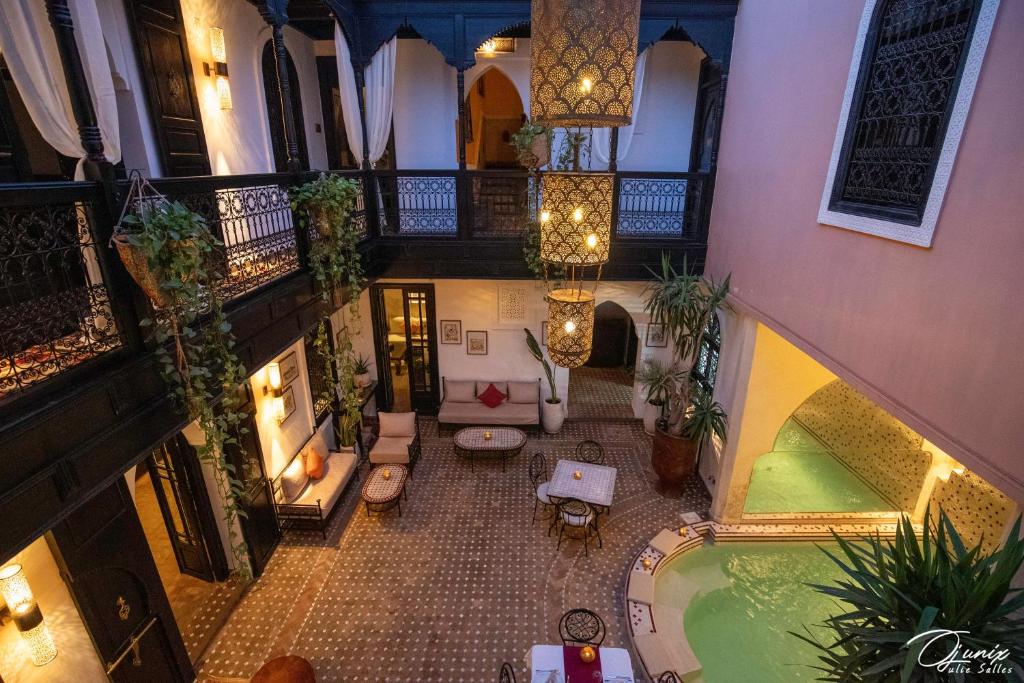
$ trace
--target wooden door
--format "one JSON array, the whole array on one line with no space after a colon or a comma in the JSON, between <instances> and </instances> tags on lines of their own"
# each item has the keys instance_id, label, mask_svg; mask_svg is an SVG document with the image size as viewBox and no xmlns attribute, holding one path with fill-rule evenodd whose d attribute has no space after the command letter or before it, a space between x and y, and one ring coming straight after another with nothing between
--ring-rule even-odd
<instances>
[{"instance_id":1,"label":"wooden door","mask_svg":"<svg viewBox=\"0 0 1024 683\"><path fill-rule=\"evenodd\" d=\"M169 177L209 175L211 171L182 14L179 0L126 0L125 5L133 28L136 50L146 91L150 114L160 150L163 174Z\"/></svg>"},{"instance_id":2,"label":"wooden door","mask_svg":"<svg viewBox=\"0 0 1024 683\"><path fill-rule=\"evenodd\" d=\"M112 485L89 500L53 529L47 539L94 644L107 667L110 679L116 683L175 683L194 680L195 675L150 551L130 493L123 477L118 477Z\"/></svg>"},{"instance_id":3,"label":"wooden door","mask_svg":"<svg viewBox=\"0 0 1024 683\"><path fill-rule=\"evenodd\" d=\"M2 57L0 57L0 183L31 181L32 176L27 154L21 135L18 129L8 94L8 88L13 89L13 83Z\"/></svg>"},{"instance_id":4,"label":"wooden door","mask_svg":"<svg viewBox=\"0 0 1024 683\"><path fill-rule=\"evenodd\" d=\"M701 65L691 147L689 172L707 172L711 170L712 157L718 144L720 124L719 117L721 110L720 103L722 71L721 65L708 58L704 58Z\"/></svg>"}]
</instances>

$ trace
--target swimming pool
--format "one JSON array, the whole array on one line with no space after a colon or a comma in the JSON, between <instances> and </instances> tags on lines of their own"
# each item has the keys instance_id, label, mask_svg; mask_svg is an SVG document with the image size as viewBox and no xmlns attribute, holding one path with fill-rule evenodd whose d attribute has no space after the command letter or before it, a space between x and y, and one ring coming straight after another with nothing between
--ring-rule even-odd
<instances>
[{"instance_id":1,"label":"swimming pool","mask_svg":"<svg viewBox=\"0 0 1024 683\"><path fill-rule=\"evenodd\" d=\"M816 627L831 612L839 611L832 600L805 586L804 582L831 583L841 572L812 542L731 542L708 545L675 558L656 576L655 599L658 604L681 610L684 634L703 669L698 680L707 683L733 683L737 681L756 681L760 683L784 683L815 680L817 672L808 666L816 663L817 651L787 632L802 632L805 624L820 636L827 633ZM822 544L833 549L835 544Z\"/></svg>"}]
</instances>

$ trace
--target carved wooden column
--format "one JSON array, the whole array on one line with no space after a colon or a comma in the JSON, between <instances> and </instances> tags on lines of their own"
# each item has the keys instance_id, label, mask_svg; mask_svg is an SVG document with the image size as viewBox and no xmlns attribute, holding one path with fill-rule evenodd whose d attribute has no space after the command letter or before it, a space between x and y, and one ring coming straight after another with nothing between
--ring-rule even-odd
<instances>
[{"instance_id":1,"label":"carved wooden column","mask_svg":"<svg viewBox=\"0 0 1024 683\"><path fill-rule=\"evenodd\" d=\"M86 161L83 167L87 180L101 180L104 172L103 165L109 166L105 157L101 135L86 78L84 67L75 38L74 26L67 0L46 0L47 11L54 33L70 97L72 109L79 131L81 142L86 153Z\"/></svg>"},{"instance_id":2,"label":"carved wooden column","mask_svg":"<svg viewBox=\"0 0 1024 683\"><path fill-rule=\"evenodd\" d=\"M359 111L359 117L362 134L362 153L363 157L362 166L363 170L369 170L371 166L369 155L369 148L368 133L366 121L365 86L365 80L364 65L353 58L352 61Z\"/></svg>"},{"instance_id":3,"label":"carved wooden column","mask_svg":"<svg viewBox=\"0 0 1024 683\"><path fill-rule=\"evenodd\" d=\"M466 170L466 134L467 130L465 98L465 69L460 66L457 70L457 113L459 125L458 134L458 159L459 169L463 171Z\"/></svg>"},{"instance_id":4,"label":"carved wooden column","mask_svg":"<svg viewBox=\"0 0 1024 683\"><path fill-rule=\"evenodd\" d=\"M292 107L291 86L288 74L287 61L287 53L283 35L283 26L287 21L287 17L265 11L264 18L272 27L272 42L275 56L278 90L278 95L281 101L281 108L286 140L287 166L289 172L296 173L302 171L298 145L294 111Z\"/></svg>"},{"instance_id":5,"label":"carved wooden column","mask_svg":"<svg viewBox=\"0 0 1024 683\"><path fill-rule=\"evenodd\" d=\"M612 127L610 133L610 142L608 170L613 173L617 171L617 150L619 135L619 127Z\"/></svg>"}]
</instances>

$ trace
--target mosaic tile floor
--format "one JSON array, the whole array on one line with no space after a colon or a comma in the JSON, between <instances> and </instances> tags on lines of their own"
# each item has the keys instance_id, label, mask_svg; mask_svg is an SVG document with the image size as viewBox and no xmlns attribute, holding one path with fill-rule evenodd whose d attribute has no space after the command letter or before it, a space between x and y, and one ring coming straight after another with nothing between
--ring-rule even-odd
<instances>
[{"instance_id":1,"label":"mosaic tile floor","mask_svg":"<svg viewBox=\"0 0 1024 683\"><path fill-rule=\"evenodd\" d=\"M569 417L574 419L579 418L633 418L632 402L633 388L633 375L631 370L626 368L593 368L584 366L570 370L569 391Z\"/></svg>"},{"instance_id":2,"label":"mosaic tile floor","mask_svg":"<svg viewBox=\"0 0 1024 683\"><path fill-rule=\"evenodd\" d=\"M654 490L654 475L649 466L650 441L639 422L604 423L587 420L568 423L559 435L531 434L528 444L503 474L497 461L474 469L455 454L450 437L438 437L434 421L422 421L424 454L415 471L401 511L367 518L354 485L347 491L324 542L318 533L288 534L270 561L265 573L244 598L210 650L199 680L248 679L265 660L286 653L299 654L313 663L320 681L395 683L493 682L504 659L514 663L520 681L527 680L522 658L532 644L557 642L557 620L566 609L581 606L595 610L606 619L608 646L628 647L623 610L624 577L631 559L660 528L678 525L684 511L706 512L711 499L699 481L679 499L662 498ZM601 531L605 545L585 558L581 542L564 540L560 551L541 521L531 527L532 493L527 474L528 457L535 452L546 453L551 471L557 458L569 456L578 441L589 438L604 444L607 464L619 468L614 503Z\"/></svg>"}]
</instances>

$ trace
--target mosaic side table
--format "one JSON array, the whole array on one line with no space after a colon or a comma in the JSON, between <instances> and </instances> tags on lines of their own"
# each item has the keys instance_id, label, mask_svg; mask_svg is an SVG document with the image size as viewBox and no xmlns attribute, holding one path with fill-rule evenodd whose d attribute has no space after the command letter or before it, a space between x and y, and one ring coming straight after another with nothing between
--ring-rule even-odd
<instances>
[{"instance_id":1,"label":"mosaic side table","mask_svg":"<svg viewBox=\"0 0 1024 683\"><path fill-rule=\"evenodd\" d=\"M525 433L517 428L505 427L486 428L482 427L463 428L454 435L454 444L457 452L469 457L472 471L474 458L478 456L501 458L503 473L506 468L506 460L519 454L526 443L527 438Z\"/></svg>"},{"instance_id":2,"label":"mosaic side table","mask_svg":"<svg viewBox=\"0 0 1024 683\"><path fill-rule=\"evenodd\" d=\"M363 486L361 494L366 506L367 517L373 512L382 513L396 506L401 517L400 499L405 492L405 486L408 476L408 469L402 464L378 465L372 469Z\"/></svg>"}]
</instances>

